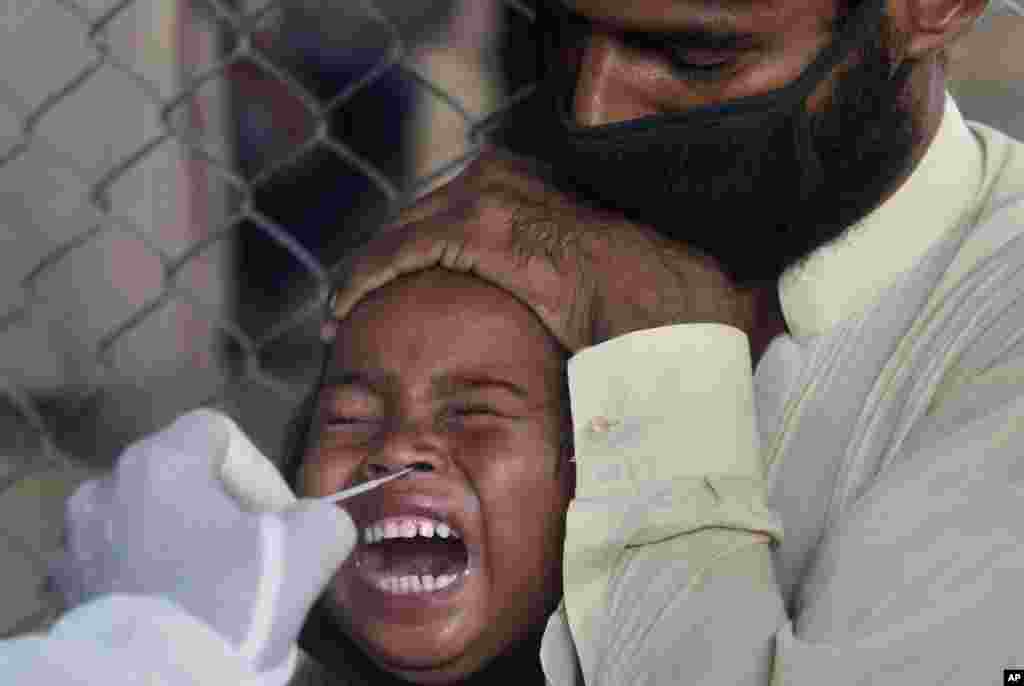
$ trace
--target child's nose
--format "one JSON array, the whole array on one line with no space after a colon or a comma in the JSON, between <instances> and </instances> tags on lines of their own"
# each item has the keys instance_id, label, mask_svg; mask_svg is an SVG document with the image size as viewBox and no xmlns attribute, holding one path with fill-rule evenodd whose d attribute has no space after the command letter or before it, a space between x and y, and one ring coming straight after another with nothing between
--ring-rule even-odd
<instances>
[{"instance_id":1,"label":"child's nose","mask_svg":"<svg viewBox=\"0 0 1024 686\"><path fill-rule=\"evenodd\" d=\"M441 432L430 426L414 425L407 425L391 432L375 454L368 459L366 465L367 475L371 478L377 478L407 467L412 467L421 472L430 472L443 471L449 458L448 441Z\"/></svg>"}]
</instances>

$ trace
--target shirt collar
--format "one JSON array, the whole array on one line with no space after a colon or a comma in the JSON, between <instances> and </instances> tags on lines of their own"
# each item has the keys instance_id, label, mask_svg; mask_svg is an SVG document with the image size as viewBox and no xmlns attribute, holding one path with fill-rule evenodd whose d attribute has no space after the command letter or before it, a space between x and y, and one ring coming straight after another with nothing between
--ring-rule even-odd
<instances>
[{"instance_id":1,"label":"shirt collar","mask_svg":"<svg viewBox=\"0 0 1024 686\"><path fill-rule=\"evenodd\" d=\"M942 120L933 141L910 176L893 195L834 242L820 248L801 263L787 270L779 280L779 295L785 320L792 335L798 339L823 334L840 322L860 313L901 273L909 269L944 234L959 225L970 212L983 172L982 151L951 97L947 92Z\"/></svg>"}]
</instances>

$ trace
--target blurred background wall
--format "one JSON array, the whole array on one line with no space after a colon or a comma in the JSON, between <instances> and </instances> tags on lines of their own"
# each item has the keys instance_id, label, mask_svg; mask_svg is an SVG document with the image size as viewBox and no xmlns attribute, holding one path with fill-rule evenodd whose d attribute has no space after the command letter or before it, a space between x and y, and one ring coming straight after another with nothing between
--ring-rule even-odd
<instances>
[{"instance_id":1,"label":"blurred background wall","mask_svg":"<svg viewBox=\"0 0 1024 686\"><path fill-rule=\"evenodd\" d=\"M1024 17L1004 10L994 15L961 39L951 52L950 74L951 88L966 116L994 126L1024 140Z\"/></svg>"}]
</instances>

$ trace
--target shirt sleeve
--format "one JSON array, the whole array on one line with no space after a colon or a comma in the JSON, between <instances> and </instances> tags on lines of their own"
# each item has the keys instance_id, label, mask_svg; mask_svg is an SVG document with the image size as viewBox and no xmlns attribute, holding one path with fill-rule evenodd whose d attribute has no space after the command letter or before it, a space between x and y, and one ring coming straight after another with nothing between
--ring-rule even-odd
<instances>
[{"instance_id":1,"label":"shirt sleeve","mask_svg":"<svg viewBox=\"0 0 1024 686\"><path fill-rule=\"evenodd\" d=\"M997 683L1004 669L1024 667L1024 643L1020 639L1024 553L1024 364L1019 358L960 380L938 398L856 504L824 534L788 612L772 568L771 544L782 539L780 525L766 506L753 417L750 364L743 336L725 327L679 326L630 334L581 353L569 363L579 488L567 516L563 618L570 631L585 684L678 684L795 686L924 683L962 684Z\"/></svg>"},{"instance_id":2,"label":"shirt sleeve","mask_svg":"<svg viewBox=\"0 0 1024 686\"><path fill-rule=\"evenodd\" d=\"M247 686L284 686L295 670L296 655L274 672L254 673L232 647L211 628L170 601L155 597L117 594L102 597L68 612L44 635L31 635L0 642L0 682L16 684L40 683L55 686L107 686L114 683L130 686L222 686L226 684L241 684Z\"/></svg>"},{"instance_id":3,"label":"shirt sleeve","mask_svg":"<svg viewBox=\"0 0 1024 686\"><path fill-rule=\"evenodd\" d=\"M766 488L756 423L750 355L746 335L723 324L676 325L635 332L582 351L570 360L569 373L577 467L577 491L568 511L564 563L564 609L586 684L766 684L771 677L774 633L787 621L773 573L770 544L781 539L781 525L765 505Z\"/></svg>"}]
</instances>

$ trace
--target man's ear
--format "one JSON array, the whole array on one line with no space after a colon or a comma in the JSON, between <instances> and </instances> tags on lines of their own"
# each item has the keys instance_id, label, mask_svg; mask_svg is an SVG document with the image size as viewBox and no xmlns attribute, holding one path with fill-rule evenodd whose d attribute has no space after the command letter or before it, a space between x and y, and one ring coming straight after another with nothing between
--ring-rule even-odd
<instances>
[{"instance_id":1,"label":"man's ear","mask_svg":"<svg viewBox=\"0 0 1024 686\"><path fill-rule=\"evenodd\" d=\"M990 0L889 0L889 12L895 26L907 39L904 45L904 58L921 59L937 53L948 46L961 35L968 30L984 11Z\"/></svg>"}]
</instances>

